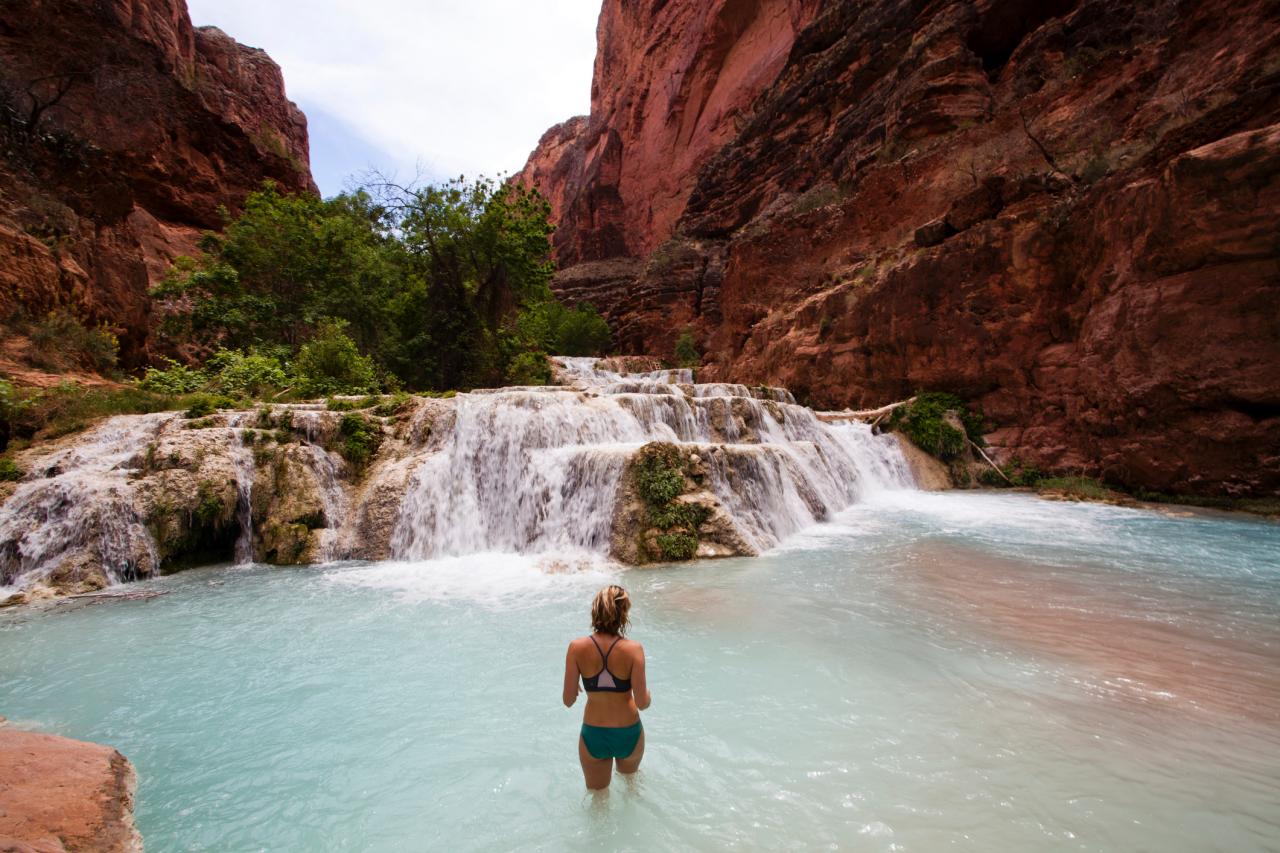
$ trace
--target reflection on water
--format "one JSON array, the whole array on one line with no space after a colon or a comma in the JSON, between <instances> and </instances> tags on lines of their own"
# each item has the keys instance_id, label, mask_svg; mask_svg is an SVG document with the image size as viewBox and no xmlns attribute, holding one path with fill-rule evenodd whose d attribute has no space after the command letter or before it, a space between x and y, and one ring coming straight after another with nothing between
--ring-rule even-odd
<instances>
[{"instance_id":1,"label":"reflection on water","mask_svg":"<svg viewBox=\"0 0 1280 853\"><path fill-rule=\"evenodd\" d=\"M955 544L929 541L911 546L901 559L896 592L924 611L964 623L959 629L1020 654L1032 654L1045 661L1069 664L1081 685L1105 698L1153 705L1170 714L1209 711L1266 723L1280 723L1280 620L1260 618L1268 614L1240 614L1202 591L1168 584L1145 592L1130 585L1107 584L1106 568L1083 565L1067 570L1046 567L1035 562L985 554Z\"/></svg>"},{"instance_id":2,"label":"reflection on water","mask_svg":"<svg viewBox=\"0 0 1280 853\"><path fill-rule=\"evenodd\" d=\"M139 820L150 850L398 850L430 845L451 850L747 849L966 850L1266 850L1280 848L1280 528L1263 522L1056 504L1018 496L886 494L755 559L631 571L570 560L541 562L498 553L432 562L341 566L310 570L226 569L193 572L141 586L169 591L153 600L0 616L0 714L57 732L117 745L140 769ZM647 648L654 704L644 716L648 744L643 772L599 797L583 793L575 749L580 712L559 707L565 641L584 630L591 593L619 576L633 593L635 634Z\"/></svg>"}]
</instances>

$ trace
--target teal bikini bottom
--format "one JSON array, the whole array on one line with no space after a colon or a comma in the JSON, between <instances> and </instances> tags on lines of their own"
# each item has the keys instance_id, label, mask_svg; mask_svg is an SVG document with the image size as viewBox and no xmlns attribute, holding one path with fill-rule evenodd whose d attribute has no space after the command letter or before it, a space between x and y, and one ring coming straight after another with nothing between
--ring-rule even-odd
<instances>
[{"instance_id":1,"label":"teal bikini bottom","mask_svg":"<svg viewBox=\"0 0 1280 853\"><path fill-rule=\"evenodd\" d=\"M635 750L642 732L640 721L632 725L625 727L602 727L583 724L581 731L582 738L591 756L597 759L616 759L629 757Z\"/></svg>"}]
</instances>

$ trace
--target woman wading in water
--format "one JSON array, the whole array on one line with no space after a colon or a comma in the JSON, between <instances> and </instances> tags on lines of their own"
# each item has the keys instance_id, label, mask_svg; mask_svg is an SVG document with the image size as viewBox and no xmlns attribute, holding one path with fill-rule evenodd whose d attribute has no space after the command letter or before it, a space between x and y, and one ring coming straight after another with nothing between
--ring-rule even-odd
<instances>
[{"instance_id":1,"label":"woman wading in water","mask_svg":"<svg viewBox=\"0 0 1280 853\"><path fill-rule=\"evenodd\" d=\"M597 790L608 788L615 760L619 773L636 773L643 755L645 742L638 711L649 708L651 696L647 688L643 647L637 642L622 638L627 628L630 605L629 596L621 586L609 585L596 594L591 607L592 635L575 639L569 644L564 675L563 700L566 707L572 707L579 693L578 677L588 696L578 750L587 789Z\"/></svg>"}]
</instances>

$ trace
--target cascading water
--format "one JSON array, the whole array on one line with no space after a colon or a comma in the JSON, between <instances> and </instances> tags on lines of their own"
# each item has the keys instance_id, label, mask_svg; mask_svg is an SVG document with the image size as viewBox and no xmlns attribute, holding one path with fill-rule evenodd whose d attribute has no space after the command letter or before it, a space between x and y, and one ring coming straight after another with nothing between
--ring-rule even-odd
<instances>
[{"instance_id":1,"label":"cascading water","mask_svg":"<svg viewBox=\"0 0 1280 853\"><path fill-rule=\"evenodd\" d=\"M237 498L236 515L239 531L234 549L235 562L240 565L247 565L254 561L253 514L252 502L253 496L253 485L256 467L252 447L246 443L243 427L244 422L252 413L240 413L231 417L229 425L234 429L237 444L233 451L233 457L235 465Z\"/></svg>"},{"instance_id":2,"label":"cascading water","mask_svg":"<svg viewBox=\"0 0 1280 853\"><path fill-rule=\"evenodd\" d=\"M628 457L646 443L654 441L693 445L708 463L711 490L728 511L743 540L759 551L853 503L870 490L910 487L912 478L895 440L873 436L863 424L825 425L782 390L729 384L693 385L691 370L673 370L631 375L596 369L597 359L561 358L557 364L568 387L503 389L459 396L452 431L441 447L416 470L402 506L390 548L397 559L421 559L484 552L606 552L621 475Z\"/></svg>"},{"instance_id":3,"label":"cascading water","mask_svg":"<svg viewBox=\"0 0 1280 853\"><path fill-rule=\"evenodd\" d=\"M30 455L27 478L0 508L0 590L21 589L51 578L63 590L150 577L188 546L222 548L241 565L261 559L328 561L366 555L414 560L490 552L632 558L615 552L630 524L620 493L630 459L648 442L678 443L696 464L700 500L715 514L715 532L702 554L758 553L874 491L911 486L911 477L894 438L873 436L863 423L825 424L783 390L726 383L695 384L689 369L627 374L600 369L596 359L562 358L556 364L565 386L481 390L446 401L418 400L416 413L401 423L371 413L393 447L363 471L355 470L334 453L341 415L315 403L227 414L200 421L169 414L115 417L87 433Z\"/></svg>"},{"instance_id":4,"label":"cascading water","mask_svg":"<svg viewBox=\"0 0 1280 853\"><path fill-rule=\"evenodd\" d=\"M40 575L82 549L92 548L108 581L117 582L152 573L158 562L154 541L129 493L128 478L143 465L143 449L174 416L158 414L111 418L73 444L43 458L41 469L18 486L0 514L0 588L22 586L31 576Z\"/></svg>"}]
</instances>

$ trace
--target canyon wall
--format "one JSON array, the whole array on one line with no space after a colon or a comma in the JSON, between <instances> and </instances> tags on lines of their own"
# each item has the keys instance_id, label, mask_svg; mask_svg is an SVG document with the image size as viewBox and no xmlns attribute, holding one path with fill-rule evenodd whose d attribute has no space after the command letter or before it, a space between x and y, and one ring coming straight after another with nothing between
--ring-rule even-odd
<instances>
[{"instance_id":1,"label":"canyon wall","mask_svg":"<svg viewBox=\"0 0 1280 853\"><path fill-rule=\"evenodd\" d=\"M922 389L955 391L983 408L996 456L1035 463L1046 470L1101 476L1119 485L1172 492L1245 495L1280 491L1280 124L1280 1L1104 0L890 0L808 3L673 1L646 5L607 0L601 18L592 113L544 136L521 177L549 194L559 218L557 290L567 300L592 300L610 319L623 350L667 356L680 329L692 328L705 352L702 377L786 385L818 407L876 406Z\"/></svg>"},{"instance_id":2,"label":"canyon wall","mask_svg":"<svg viewBox=\"0 0 1280 853\"><path fill-rule=\"evenodd\" d=\"M291 191L313 191L305 116L287 99L281 71L263 51L241 45L214 27L193 28L183 0L0 0L0 310L37 316L55 307L68 307L90 322L105 322L119 334L126 364L138 363L146 353L150 310L146 294L176 254L191 254L201 231L222 226L222 207L234 211L248 193L269 179Z\"/></svg>"}]
</instances>

